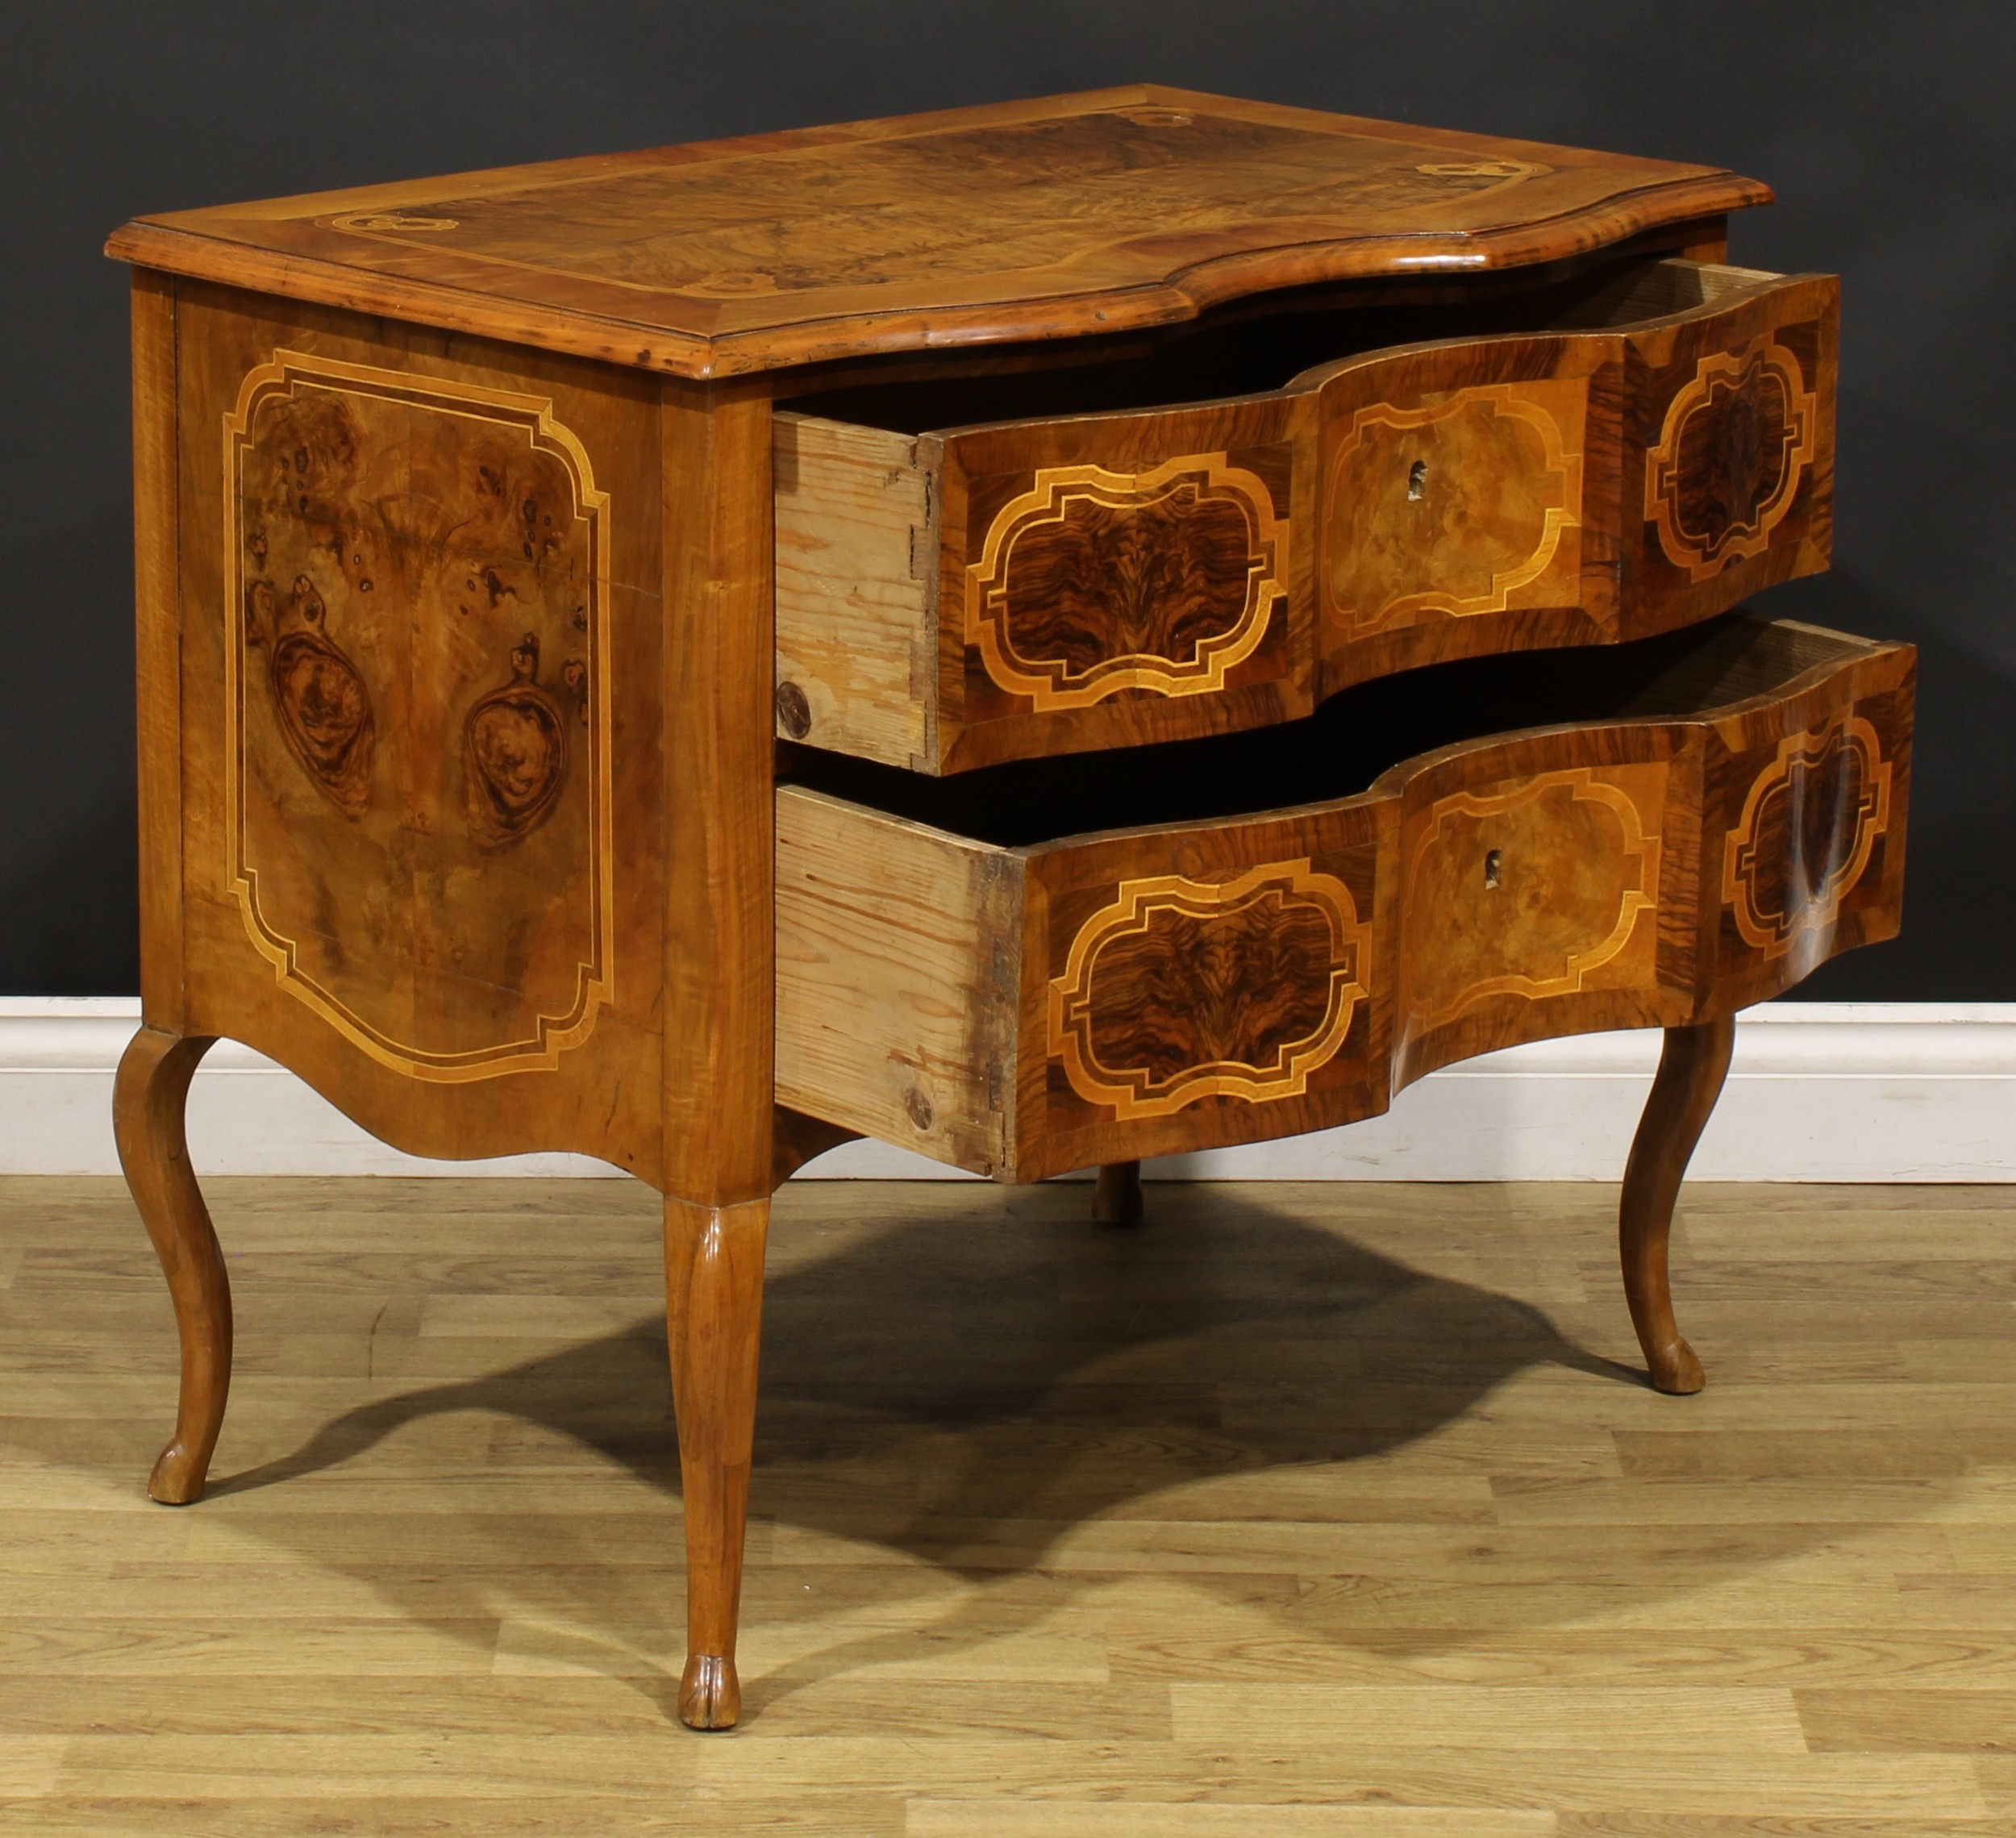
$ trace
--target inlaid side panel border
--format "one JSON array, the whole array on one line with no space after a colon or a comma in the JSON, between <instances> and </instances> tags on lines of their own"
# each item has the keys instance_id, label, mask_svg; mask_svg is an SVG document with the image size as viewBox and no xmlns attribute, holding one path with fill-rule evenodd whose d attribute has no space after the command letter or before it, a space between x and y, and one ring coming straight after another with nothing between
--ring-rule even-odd
<instances>
[{"instance_id":1,"label":"inlaid side panel border","mask_svg":"<svg viewBox=\"0 0 2016 1838\"><path fill-rule=\"evenodd\" d=\"M606 619L610 506L581 440L555 418L550 398L437 377L423 377L283 348L247 374L223 425L223 582L243 630L223 645L225 702L232 730L227 751L225 877L253 945L273 967L277 984L379 1065L421 1080L455 1084L556 1065L560 1053L585 1040L614 991L613 798ZM248 468L259 440L262 411L306 397L384 406L407 415L485 423L556 462L573 494L561 519L582 527L589 563L577 578L579 660L542 661L538 636L530 630L511 648L501 679L470 708L460 736L464 811L416 806L403 819L416 836L460 816L481 847L501 848L538 827L552 806L573 752L581 754L587 786L585 951L567 988L539 1002L523 1031L458 1050L429 1049L369 1016L303 963L302 936L268 911L248 822L248 650L262 651L277 724L294 756L321 794L347 818L359 818L373 795L373 751L381 739L366 675L333 627L326 599L304 573L289 584L265 577L263 529L247 527ZM548 533L555 514L527 498L523 547L529 563L560 542ZM468 585L494 611L515 591L492 571ZM302 476L302 514L310 515L306 444L294 456ZM385 464L385 454L345 454L346 464ZM376 584L363 572L353 581L360 603ZM335 559L348 582L348 562L369 566L363 553ZM339 423L327 436L339 446L355 433Z\"/></svg>"}]
</instances>

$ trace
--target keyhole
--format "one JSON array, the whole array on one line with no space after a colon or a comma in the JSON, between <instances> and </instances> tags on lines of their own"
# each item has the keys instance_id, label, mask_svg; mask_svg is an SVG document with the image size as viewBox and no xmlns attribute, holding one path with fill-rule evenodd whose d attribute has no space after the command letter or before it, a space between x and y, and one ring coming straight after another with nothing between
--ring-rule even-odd
<instances>
[{"instance_id":1,"label":"keyhole","mask_svg":"<svg viewBox=\"0 0 2016 1838\"><path fill-rule=\"evenodd\" d=\"M1485 885L1487 890L1497 889L1501 885L1502 851L1495 848L1487 852L1485 859Z\"/></svg>"},{"instance_id":2,"label":"keyhole","mask_svg":"<svg viewBox=\"0 0 2016 1838\"><path fill-rule=\"evenodd\" d=\"M1424 497L1427 468L1426 460L1417 460L1412 463L1409 474L1407 497L1409 502L1418 502Z\"/></svg>"}]
</instances>

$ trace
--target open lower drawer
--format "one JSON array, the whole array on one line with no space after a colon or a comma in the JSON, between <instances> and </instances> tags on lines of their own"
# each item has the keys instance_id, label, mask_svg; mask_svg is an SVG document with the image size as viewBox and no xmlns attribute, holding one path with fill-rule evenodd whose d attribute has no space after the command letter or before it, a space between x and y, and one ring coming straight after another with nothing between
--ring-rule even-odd
<instances>
[{"instance_id":1,"label":"open lower drawer","mask_svg":"<svg viewBox=\"0 0 2016 1838\"><path fill-rule=\"evenodd\" d=\"M1378 1113L1395 1089L1438 1065L1519 1041L1602 1028L1689 1023L1766 998L1840 950L1894 933L1901 884L1915 656L1912 649L1739 614L1640 644L1447 665L1346 693L1302 723L1080 761L1035 761L943 780L801 753L802 779L777 790L777 1094L782 1104L981 1173L1023 1181L1102 1162L1293 1134ZM1508 711L1553 724L1498 733Z\"/></svg>"},{"instance_id":2,"label":"open lower drawer","mask_svg":"<svg viewBox=\"0 0 2016 1838\"><path fill-rule=\"evenodd\" d=\"M1473 283L1456 300L1247 316L1130 362L843 392L777 416L775 462L778 733L789 739L935 774L1024 757L1232 731L1297 718L1349 684L1424 663L1491 652L1631 639L1713 616L1771 582L1824 569L1830 551L1836 282L1674 260L1627 265L1543 285Z\"/></svg>"}]
</instances>

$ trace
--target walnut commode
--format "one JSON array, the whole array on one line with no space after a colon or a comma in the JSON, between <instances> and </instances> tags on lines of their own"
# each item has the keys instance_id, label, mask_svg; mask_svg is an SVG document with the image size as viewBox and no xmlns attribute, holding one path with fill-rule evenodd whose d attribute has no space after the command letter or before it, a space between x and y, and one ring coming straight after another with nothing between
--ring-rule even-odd
<instances>
[{"instance_id":1,"label":"walnut commode","mask_svg":"<svg viewBox=\"0 0 2016 1838\"><path fill-rule=\"evenodd\" d=\"M1660 1026L1668 1045L1625 1176L1620 1222L1627 1300L1656 1386L1697 1390L1702 1369L1672 1321L1665 1249L1675 1193L1727 1066L1733 1013L1897 924L1910 757L1912 652L1737 611L1752 593L1828 562L1838 310L1835 282L1728 266L1722 219L1770 194L1728 173L1139 88L143 219L112 239L134 271L144 1024L120 1069L116 1127L129 1182L168 1273L182 1338L181 1407L151 1490L176 1503L201 1494L230 1378L229 1286L182 1139L187 1082L215 1036L272 1054L385 1140L435 1157L573 1149L630 1169L664 1194L669 1320L689 1557L686 1722L725 1728L739 1715L735 1650L769 1195L810 1155L859 1133L1010 1181L1097 1165L1099 1217L1138 1215L1139 1158L1347 1123L1434 1067L1515 1042L1602 1027Z\"/></svg>"}]
</instances>

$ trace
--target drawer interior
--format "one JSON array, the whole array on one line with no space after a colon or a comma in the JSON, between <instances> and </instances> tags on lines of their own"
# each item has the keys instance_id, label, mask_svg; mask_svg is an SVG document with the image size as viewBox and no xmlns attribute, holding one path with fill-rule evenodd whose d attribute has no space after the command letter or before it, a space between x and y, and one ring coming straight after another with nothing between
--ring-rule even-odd
<instances>
[{"instance_id":1,"label":"drawer interior","mask_svg":"<svg viewBox=\"0 0 2016 1838\"><path fill-rule=\"evenodd\" d=\"M783 780L997 847L1025 848L1060 836L1235 817L1362 794L1388 769L1432 749L1523 728L1621 719L1684 716L1776 694L1806 672L1870 649L1868 641L1787 621L1768 621L1740 612L1631 645L1581 648L1460 661L1368 682L1334 697L1304 719L1265 729L1098 754L1014 761L941 779L810 748L782 747Z\"/></svg>"},{"instance_id":2,"label":"drawer interior","mask_svg":"<svg viewBox=\"0 0 2016 1838\"><path fill-rule=\"evenodd\" d=\"M779 409L907 435L979 423L1176 406L1278 390L1315 365L1399 344L1497 334L1622 327L1693 310L1739 289L1779 278L1772 273L1726 265L1671 259L1609 264L1539 284L1504 276L1397 300L1389 291L1352 298L1327 288L1299 306L1292 294L1257 311L1253 306L1168 336L1149 352L1118 357L1093 344L1053 366L935 380L853 386L779 402Z\"/></svg>"}]
</instances>

